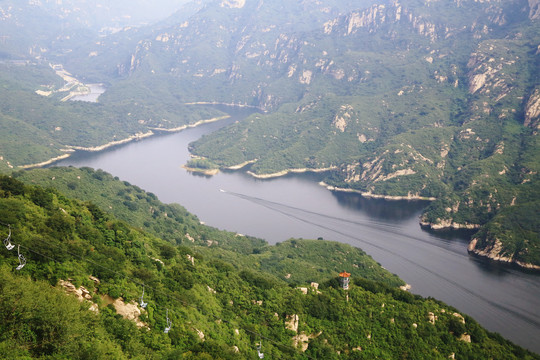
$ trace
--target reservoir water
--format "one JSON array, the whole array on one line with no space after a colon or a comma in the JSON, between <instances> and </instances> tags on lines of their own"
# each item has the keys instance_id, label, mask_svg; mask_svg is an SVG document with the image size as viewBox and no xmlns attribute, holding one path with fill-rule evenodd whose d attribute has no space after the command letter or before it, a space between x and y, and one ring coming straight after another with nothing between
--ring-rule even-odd
<instances>
[{"instance_id":1,"label":"reservoir water","mask_svg":"<svg viewBox=\"0 0 540 360\"><path fill-rule=\"evenodd\" d=\"M181 204L207 224L218 228L264 238L271 244L291 238L323 238L347 243L361 248L390 271L397 274L412 287L410 292L439 299L470 315L486 328L499 333L516 343L540 354L540 275L521 271L510 267L498 265L467 255L468 234L456 232L433 232L422 230L419 225L419 216L426 203L367 199L355 194L331 192L318 185L318 175L308 174L281 177L269 180L258 180L241 171L220 173L212 177L193 175L181 167L189 159L188 144L204 135L246 116L250 111L238 109L227 109L233 117L224 121L186 130L179 133L158 136L96 153L79 153L54 165L80 167L85 166L101 169L157 195L164 202Z\"/></svg>"},{"instance_id":2,"label":"reservoir water","mask_svg":"<svg viewBox=\"0 0 540 360\"><path fill-rule=\"evenodd\" d=\"M88 94L74 96L69 100L74 101L96 102L101 94L103 94L106 90L106 89L103 84L89 84L85 86L87 86L89 90Z\"/></svg>"}]
</instances>

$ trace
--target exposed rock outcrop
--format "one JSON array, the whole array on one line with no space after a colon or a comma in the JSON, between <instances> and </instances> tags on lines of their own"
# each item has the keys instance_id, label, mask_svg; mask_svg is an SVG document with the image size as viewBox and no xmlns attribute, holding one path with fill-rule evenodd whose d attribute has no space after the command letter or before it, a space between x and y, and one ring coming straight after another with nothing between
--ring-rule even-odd
<instances>
[{"instance_id":1,"label":"exposed rock outcrop","mask_svg":"<svg viewBox=\"0 0 540 360\"><path fill-rule=\"evenodd\" d=\"M129 303L125 303L123 299L121 298L114 299L108 295L103 295L102 297L103 301L107 304L112 304L118 314L125 318L134 322L139 327L147 327L149 325L139 320L140 314L141 316L141 311L138 305L134 302Z\"/></svg>"},{"instance_id":2,"label":"exposed rock outcrop","mask_svg":"<svg viewBox=\"0 0 540 360\"><path fill-rule=\"evenodd\" d=\"M384 24L388 24L402 22L407 22L419 34L427 37L434 41L437 37L437 30L435 25L422 17L414 14L410 9L404 7L397 1L390 5L378 4L373 5L366 10L351 13L345 20L346 24L346 35L352 35L360 29L366 30L369 32L373 32L378 28ZM324 24L325 33L332 33L332 28L337 24L335 21L330 21Z\"/></svg>"},{"instance_id":3,"label":"exposed rock outcrop","mask_svg":"<svg viewBox=\"0 0 540 360\"><path fill-rule=\"evenodd\" d=\"M221 7L236 8L243 8L246 2L246 0L223 0L220 5Z\"/></svg>"},{"instance_id":4,"label":"exposed rock outcrop","mask_svg":"<svg viewBox=\"0 0 540 360\"><path fill-rule=\"evenodd\" d=\"M479 238L473 238L470 242L468 246L468 252L474 254L478 256L484 257L492 260L510 264L514 264L527 269L540 270L540 265L530 264L532 263L526 263L514 258L514 256L505 254L503 245L500 240L495 238L494 240L488 242L488 244L482 248L479 247Z\"/></svg>"},{"instance_id":5,"label":"exposed rock outcrop","mask_svg":"<svg viewBox=\"0 0 540 360\"><path fill-rule=\"evenodd\" d=\"M428 321L432 324L434 325L436 321L438 318L433 312L429 312L428 315Z\"/></svg>"},{"instance_id":6,"label":"exposed rock outcrop","mask_svg":"<svg viewBox=\"0 0 540 360\"><path fill-rule=\"evenodd\" d=\"M532 94L527 102L525 109L525 116L524 125L530 127L534 129L540 129L540 88L536 88Z\"/></svg>"},{"instance_id":7,"label":"exposed rock outcrop","mask_svg":"<svg viewBox=\"0 0 540 360\"><path fill-rule=\"evenodd\" d=\"M286 329L296 332L298 332L299 318L300 317L296 314L292 314L294 315L287 316L285 323L286 327Z\"/></svg>"},{"instance_id":8,"label":"exposed rock outcrop","mask_svg":"<svg viewBox=\"0 0 540 360\"><path fill-rule=\"evenodd\" d=\"M519 60L519 56L512 54L510 46L503 41L486 42L480 44L478 48L471 56L467 65L469 69L469 92L472 94L477 94L487 95L497 102L509 94L516 87L511 83L516 80L511 74ZM504 54L504 56L499 55Z\"/></svg>"},{"instance_id":9,"label":"exposed rock outcrop","mask_svg":"<svg viewBox=\"0 0 540 360\"><path fill-rule=\"evenodd\" d=\"M76 288L74 284L68 278L67 282L61 279L57 282L64 290L66 293L71 294L76 296L79 301L87 301L91 303L89 310L96 312L100 311L99 310L97 304L92 302L92 295L89 290L82 286Z\"/></svg>"},{"instance_id":10,"label":"exposed rock outcrop","mask_svg":"<svg viewBox=\"0 0 540 360\"><path fill-rule=\"evenodd\" d=\"M298 333L299 320L299 316L297 314L293 314L288 316L285 322L286 328L298 334L293 337L293 343L295 347L300 347L301 352L305 352L308 348L309 344L309 340L318 337L322 332L315 334L308 335L304 332Z\"/></svg>"},{"instance_id":11,"label":"exposed rock outcrop","mask_svg":"<svg viewBox=\"0 0 540 360\"><path fill-rule=\"evenodd\" d=\"M465 229L470 230L478 229L482 226L478 224L463 223L465 224L454 222L454 219L438 219L434 222L423 221L425 220L420 221L420 226L428 227L434 230L453 229L457 230L461 229Z\"/></svg>"}]
</instances>

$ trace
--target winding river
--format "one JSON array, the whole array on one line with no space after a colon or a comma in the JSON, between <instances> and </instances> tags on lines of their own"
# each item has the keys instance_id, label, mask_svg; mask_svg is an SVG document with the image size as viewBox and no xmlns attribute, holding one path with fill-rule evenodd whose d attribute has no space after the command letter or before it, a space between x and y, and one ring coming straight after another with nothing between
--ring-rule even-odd
<instances>
[{"instance_id":1,"label":"winding river","mask_svg":"<svg viewBox=\"0 0 540 360\"><path fill-rule=\"evenodd\" d=\"M468 235L460 232L433 232L422 230L417 222L425 202L387 201L379 199L366 199L356 194L331 192L318 185L319 177L315 174L290 175L269 180L258 180L241 171L220 173L212 177L194 175L180 167L189 159L188 144L204 135L246 116L251 111L239 109L227 109L232 118L173 134L157 136L97 153L78 153L54 165L99 168L155 194L164 202L178 202L210 226L264 238L271 244L291 238L322 238L348 243L361 248L390 271L397 274L412 287L410 292L439 299L472 316L487 329L497 332L516 343L540 354L540 276L472 257L467 254Z\"/></svg>"}]
</instances>

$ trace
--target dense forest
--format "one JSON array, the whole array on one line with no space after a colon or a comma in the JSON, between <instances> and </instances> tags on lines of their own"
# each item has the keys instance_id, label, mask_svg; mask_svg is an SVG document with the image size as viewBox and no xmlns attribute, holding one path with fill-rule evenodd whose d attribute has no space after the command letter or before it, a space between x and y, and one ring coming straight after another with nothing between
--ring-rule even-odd
<instances>
[{"instance_id":1,"label":"dense forest","mask_svg":"<svg viewBox=\"0 0 540 360\"><path fill-rule=\"evenodd\" d=\"M122 194L103 196L115 204L115 209L89 201L76 199L53 188L24 183L12 177L0 176L0 218L3 233L25 258L24 268L18 270L17 250L4 248L0 252L0 306L1 312L0 353L3 358L78 358L82 359L121 358L227 359L256 357L258 351L269 358L325 359L422 358L484 358L533 359L539 357L483 329L471 318L434 299L424 299L397 288L403 282L384 270L361 251L346 245L323 241L292 239L272 247L257 239L245 239L198 224L194 217L175 205L171 208L136 187L114 179L110 175L88 169L39 170L41 177L65 183L66 188L76 187L80 194L90 194L101 180L114 185L100 188L123 190ZM336 275L345 268L353 274L350 289L342 290ZM148 223L137 227L116 217L112 212L140 214L132 221ZM157 234L171 232L166 223L180 225L175 239L162 240ZM125 199L132 195L145 210L133 213ZM33 178L35 174L18 173L18 178ZM321 256L322 252L333 253L335 257ZM316 267L316 271L305 270L309 264Z\"/></svg>"}]
</instances>

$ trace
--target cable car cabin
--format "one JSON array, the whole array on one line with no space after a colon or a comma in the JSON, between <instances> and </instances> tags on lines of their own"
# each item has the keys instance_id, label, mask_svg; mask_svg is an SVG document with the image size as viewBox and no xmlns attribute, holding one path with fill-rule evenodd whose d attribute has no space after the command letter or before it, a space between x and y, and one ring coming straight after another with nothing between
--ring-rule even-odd
<instances>
[{"instance_id":1,"label":"cable car cabin","mask_svg":"<svg viewBox=\"0 0 540 360\"><path fill-rule=\"evenodd\" d=\"M339 274L340 278L340 283L342 287L344 290L348 290L349 288L349 283L351 274L344 271L345 272L343 272Z\"/></svg>"},{"instance_id":2,"label":"cable car cabin","mask_svg":"<svg viewBox=\"0 0 540 360\"><path fill-rule=\"evenodd\" d=\"M7 237L7 238L4 239L3 242L7 249L7 250L11 250L16 246L12 244L11 244L10 240L11 236L11 229L9 225L8 224L9 229L9 233Z\"/></svg>"},{"instance_id":3,"label":"cable car cabin","mask_svg":"<svg viewBox=\"0 0 540 360\"><path fill-rule=\"evenodd\" d=\"M167 334L171 329L172 325L172 321L169 319L168 314L168 308L167 310L166 319L167 325L165 329L164 328L164 333Z\"/></svg>"},{"instance_id":4,"label":"cable car cabin","mask_svg":"<svg viewBox=\"0 0 540 360\"><path fill-rule=\"evenodd\" d=\"M26 259L25 258L20 252L20 244L18 247L18 254L19 264L16 268L16 270L20 270L24 267L26 263Z\"/></svg>"},{"instance_id":5,"label":"cable car cabin","mask_svg":"<svg viewBox=\"0 0 540 360\"><path fill-rule=\"evenodd\" d=\"M144 297L144 287L143 285L143 290L142 294L140 298L140 304L141 308L145 309L148 304L146 301L145 303L143 299Z\"/></svg>"}]
</instances>

